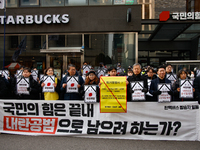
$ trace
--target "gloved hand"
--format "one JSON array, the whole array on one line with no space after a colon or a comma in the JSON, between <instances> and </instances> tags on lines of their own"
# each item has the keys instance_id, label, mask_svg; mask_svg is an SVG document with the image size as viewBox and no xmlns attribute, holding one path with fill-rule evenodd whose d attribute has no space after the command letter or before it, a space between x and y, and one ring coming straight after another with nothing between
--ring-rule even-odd
<instances>
[{"instance_id":1,"label":"gloved hand","mask_svg":"<svg viewBox=\"0 0 200 150\"><path fill-rule=\"evenodd\" d=\"M153 92L153 95L160 95L161 93L161 91L157 91Z\"/></svg>"},{"instance_id":2,"label":"gloved hand","mask_svg":"<svg viewBox=\"0 0 200 150\"><path fill-rule=\"evenodd\" d=\"M173 96L173 92L172 91L168 91L168 94L172 96Z\"/></svg>"},{"instance_id":3,"label":"gloved hand","mask_svg":"<svg viewBox=\"0 0 200 150\"><path fill-rule=\"evenodd\" d=\"M134 92L131 88L129 91L130 93L134 93Z\"/></svg>"},{"instance_id":4,"label":"gloved hand","mask_svg":"<svg viewBox=\"0 0 200 150\"><path fill-rule=\"evenodd\" d=\"M27 91L29 91L30 93L31 89L30 86L29 88L28 86Z\"/></svg>"},{"instance_id":5,"label":"gloved hand","mask_svg":"<svg viewBox=\"0 0 200 150\"><path fill-rule=\"evenodd\" d=\"M147 88L143 88L142 92L148 93L146 92L148 92Z\"/></svg>"}]
</instances>

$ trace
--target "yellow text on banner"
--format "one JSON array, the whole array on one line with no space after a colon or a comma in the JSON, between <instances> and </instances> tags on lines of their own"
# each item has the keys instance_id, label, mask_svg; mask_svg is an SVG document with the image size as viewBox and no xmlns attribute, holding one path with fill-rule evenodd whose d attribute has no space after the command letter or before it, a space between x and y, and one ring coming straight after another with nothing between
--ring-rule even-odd
<instances>
[{"instance_id":1,"label":"yellow text on banner","mask_svg":"<svg viewBox=\"0 0 200 150\"><path fill-rule=\"evenodd\" d=\"M127 111L127 90L126 81L126 77L105 77L105 76L100 78L100 84L101 82L100 91L100 112L103 113L126 113Z\"/></svg>"}]
</instances>

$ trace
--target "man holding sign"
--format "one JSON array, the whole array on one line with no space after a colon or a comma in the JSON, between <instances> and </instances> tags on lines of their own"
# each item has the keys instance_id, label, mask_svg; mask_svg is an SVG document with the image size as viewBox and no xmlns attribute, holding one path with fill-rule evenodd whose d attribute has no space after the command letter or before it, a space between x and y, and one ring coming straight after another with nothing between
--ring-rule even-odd
<instances>
[{"instance_id":1,"label":"man holding sign","mask_svg":"<svg viewBox=\"0 0 200 150\"><path fill-rule=\"evenodd\" d=\"M81 76L79 76L74 65L70 64L68 67L68 72L66 76L62 79L61 84L61 89L60 89L61 91L64 95L64 100L78 100L82 99L82 98L79 93L80 89L83 89L84 80L83 79Z\"/></svg>"},{"instance_id":2,"label":"man holding sign","mask_svg":"<svg viewBox=\"0 0 200 150\"><path fill-rule=\"evenodd\" d=\"M141 76L141 70L142 72L141 65L138 63L137 63L133 65L133 72L134 74L128 78L128 82L131 84L128 84L128 100L131 101L140 100L144 100L146 99L145 94L146 93L148 92L148 88L147 79L143 76ZM141 82L138 82L139 81Z\"/></svg>"},{"instance_id":3,"label":"man holding sign","mask_svg":"<svg viewBox=\"0 0 200 150\"><path fill-rule=\"evenodd\" d=\"M169 91L165 91L171 96L173 95L173 91L172 93L171 89L166 88L168 87L168 85L164 86L166 85L161 85L158 90L158 85L160 84L164 84L168 83L171 84L171 81L166 78L165 77L166 73L165 68L165 66L159 66L157 72L158 76L159 77L151 81L150 89L149 91L151 95L152 93L154 100L152 101L158 101L158 96L162 94L163 91L164 93L163 88L170 90Z\"/></svg>"}]
</instances>

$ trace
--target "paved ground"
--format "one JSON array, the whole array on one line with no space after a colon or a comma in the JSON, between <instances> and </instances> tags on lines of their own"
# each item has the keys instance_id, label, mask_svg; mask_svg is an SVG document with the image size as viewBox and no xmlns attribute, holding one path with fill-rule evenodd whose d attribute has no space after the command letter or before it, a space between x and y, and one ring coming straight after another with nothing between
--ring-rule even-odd
<instances>
[{"instance_id":1,"label":"paved ground","mask_svg":"<svg viewBox=\"0 0 200 150\"><path fill-rule=\"evenodd\" d=\"M108 139L104 139L82 138L73 137L61 136L26 136L18 135L0 134L0 150L54 150L199 150L200 148L200 142L196 142L174 141L151 141L131 140L124 140Z\"/></svg>"}]
</instances>

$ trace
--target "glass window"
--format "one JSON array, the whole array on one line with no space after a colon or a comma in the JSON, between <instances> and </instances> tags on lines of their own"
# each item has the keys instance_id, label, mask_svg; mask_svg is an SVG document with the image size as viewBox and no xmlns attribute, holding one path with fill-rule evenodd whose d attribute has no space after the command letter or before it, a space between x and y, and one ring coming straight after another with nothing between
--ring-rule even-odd
<instances>
[{"instance_id":1,"label":"glass window","mask_svg":"<svg viewBox=\"0 0 200 150\"><path fill-rule=\"evenodd\" d=\"M114 0L114 5L119 5L122 4L120 5L127 4L125 5L137 4L137 0Z\"/></svg>"},{"instance_id":2,"label":"glass window","mask_svg":"<svg viewBox=\"0 0 200 150\"><path fill-rule=\"evenodd\" d=\"M138 53L138 57L148 57L148 51L139 51Z\"/></svg>"},{"instance_id":3,"label":"glass window","mask_svg":"<svg viewBox=\"0 0 200 150\"><path fill-rule=\"evenodd\" d=\"M18 5L18 0L7 0L6 7L17 7Z\"/></svg>"},{"instance_id":4,"label":"glass window","mask_svg":"<svg viewBox=\"0 0 200 150\"><path fill-rule=\"evenodd\" d=\"M65 0L65 5L67 6L71 6L80 5L78 6L83 5L88 5L88 0Z\"/></svg>"},{"instance_id":5,"label":"glass window","mask_svg":"<svg viewBox=\"0 0 200 150\"><path fill-rule=\"evenodd\" d=\"M64 47L62 48L67 47L81 47L82 45L82 35L80 34L78 35L49 35L48 38L49 48ZM45 46L43 46L43 49L45 49Z\"/></svg>"},{"instance_id":6,"label":"glass window","mask_svg":"<svg viewBox=\"0 0 200 150\"><path fill-rule=\"evenodd\" d=\"M48 6L46 7L51 6L64 6L64 0L41 0L41 6L43 7L45 7Z\"/></svg>"},{"instance_id":7,"label":"glass window","mask_svg":"<svg viewBox=\"0 0 200 150\"><path fill-rule=\"evenodd\" d=\"M89 5L112 5L112 0L89 0Z\"/></svg>"},{"instance_id":8,"label":"glass window","mask_svg":"<svg viewBox=\"0 0 200 150\"><path fill-rule=\"evenodd\" d=\"M42 61L43 69L45 68L46 56L46 54L40 52L41 43L44 43L45 41L45 35L27 35L26 42L26 47L25 51L22 51L20 55L18 57L16 62L23 66L30 67L30 68L37 67L37 63L39 62L41 63ZM5 67L13 62L12 57L19 45L22 41L26 35L14 35L12 36L6 36L5 43L6 43L5 52ZM4 41L4 37L2 36L0 36L0 45L3 45ZM0 62L0 66L2 69L3 65L3 59L1 59ZM0 57L3 58L3 52L4 51L0 52ZM9 70L11 71L11 75L13 76L14 70ZM37 37L37 41L36 39ZM35 45L37 46L34 46Z\"/></svg>"},{"instance_id":9,"label":"glass window","mask_svg":"<svg viewBox=\"0 0 200 150\"><path fill-rule=\"evenodd\" d=\"M88 34L84 35L84 40L85 50L84 48L85 61L91 64L96 70L100 62L103 62L107 67L112 66L116 66L119 61L126 70L129 65L133 65L135 62L135 34L133 33L128 33L124 34Z\"/></svg>"},{"instance_id":10,"label":"glass window","mask_svg":"<svg viewBox=\"0 0 200 150\"><path fill-rule=\"evenodd\" d=\"M39 4L39 0L20 0L20 6L38 6Z\"/></svg>"}]
</instances>

